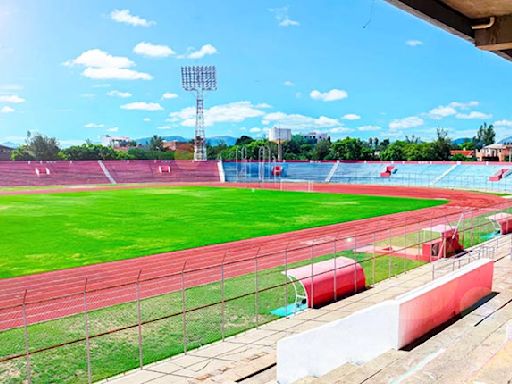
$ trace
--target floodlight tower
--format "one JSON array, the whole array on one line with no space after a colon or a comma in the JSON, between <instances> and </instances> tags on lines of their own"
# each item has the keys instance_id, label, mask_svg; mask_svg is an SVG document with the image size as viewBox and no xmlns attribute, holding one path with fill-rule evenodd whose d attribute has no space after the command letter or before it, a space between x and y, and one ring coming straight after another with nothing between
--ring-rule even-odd
<instances>
[{"instance_id":1,"label":"floodlight tower","mask_svg":"<svg viewBox=\"0 0 512 384\"><path fill-rule=\"evenodd\" d=\"M204 120L203 91L213 91L217 89L216 76L216 70L215 66L186 66L181 68L182 87L187 91L196 91L196 120L195 127L194 150L194 161L203 161L207 160L204 124Z\"/></svg>"}]
</instances>

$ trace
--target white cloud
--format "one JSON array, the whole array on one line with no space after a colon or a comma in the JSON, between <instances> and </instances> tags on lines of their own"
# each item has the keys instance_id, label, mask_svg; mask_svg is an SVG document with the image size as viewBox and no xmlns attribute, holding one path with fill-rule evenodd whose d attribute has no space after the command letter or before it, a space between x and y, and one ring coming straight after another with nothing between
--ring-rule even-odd
<instances>
[{"instance_id":1,"label":"white cloud","mask_svg":"<svg viewBox=\"0 0 512 384\"><path fill-rule=\"evenodd\" d=\"M349 114L345 114L343 117L343 119L350 120L357 120L361 119L361 116L356 114L350 113Z\"/></svg>"},{"instance_id":2,"label":"white cloud","mask_svg":"<svg viewBox=\"0 0 512 384\"><path fill-rule=\"evenodd\" d=\"M262 129L257 127L252 127L254 128L250 128L249 131L251 133L261 133L262 131Z\"/></svg>"},{"instance_id":3,"label":"white cloud","mask_svg":"<svg viewBox=\"0 0 512 384\"><path fill-rule=\"evenodd\" d=\"M163 110L163 108L159 103L151 102L133 102L122 105L120 108L126 110L133 110L152 111L159 111Z\"/></svg>"},{"instance_id":4,"label":"white cloud","mask_svg":"<svg viewBox=\"0 0 512 384\"><path fill-rule=\"evenodd\" d=\"M136 44L133 50L134 53L148 57L159 58L167 57L176 53L169 47L170 46L154 44L143 42Z\"/></svg>"},{"instance_id":5,"label":"white cloud","mask_svg":"<svg viewBox=\"0 0 512 384\"><path fill-rule=\"evenodd\" d=\"M150 122L151 120L151 119L146 117L146 118L143 119L144 122Z\"/></svg>"},{"instance_id":6,"label":"white cloud","mask_svg":"<svg viewBox=\"0 0 512 384\"><path fill-rule=\"evenodd\" d=\"M494 122L494 125L498 127L508 127L512 128L512 120L502 119L503 120L498 120Z\"/></svg>"},{"instance_id":7,"label":"white cloud","mask_svg":"<svg viewBox=\"0 0 512 384\"><path fill-rule=\"evenodd\" d=\"M95 84L91 87L96 88L108 88L112 85L107 83L106 83L104 84Z\"/></svg>"},{"instance_id":8,"label":"white cloud","mask_svg":"<svg viewBox=\"0 0 512 384\"><path fill-rule=\"evenodd\" d=\"M344 90L336 89L332 89L326 92L321 92L317 90L315 90L311 91L310 96L312 99L327 102L335 101L344 99L348 97L348 93Z\"/></svg>"},{"instance_id":9,"label":"white cloud","mask_svg":"<svg viewBox=\"0 0 512 384\"><path fill-rule=\"evenodd\" d=\"M86 128L103 128L104 126L103 124L91 123L93 122L89 123L88 123L83 126Z\"/></svg>"},{"instance_id":10,"label":"white cloud","mask_svg":"<svg viewBox=\"0 0 512 384\"><path fill-rule=\"evenodd\" d=\"M158 127L157 128L157 129L162 130L168 130L173 128L170 126L160 126Z\"/></svg>"},{"instance_id":11,"label":"white cloud","mask_svg":"<svg viewBox=\"0 0 512 384\"><path fill-rule=\"evenodd\" d=\"M17 104L20 103L24 103L26 100L22 98L17 95L0 95L0 102L5 103L13 103Z\"/></svg>"},{"instance_id":12,"label":"white cloud","mask_svg":"<svg viewBox=\"0 0 512 384\"><path fill-rule=\"evenodd\" d=\"M81 65L86 67L103 68L127 68L132 67L136 64L126 57L114 56L106 52L99 49L92 49L82 53L74 59L64 62L65 66Z\"/></svg>"},{"instance_id":13,"label":"white cloud","mask_svg":"<svg viewBox=\"0 0 512 384\"><path fill-rule=\"evenodd\" d=\"M0 113L11 113L15 111L12 107L6 106L2 106L4 107L0 108Z\"/></svg>"},{"instance_id":14,"label":"white cloud","mask_svg":"<svg viewBox=\"0 0 512 384\"><path fill-rule=\"evenodd\" d=\"M162 99L169 100L167 99L171 99L178 98L178 94L167 92L162 95Z\"/></svg>"},{"instance_id":15,"label":"white cloud","mask_svg":"<svg viewBox=\"0 0 512 384\"><path fill-rule=\"evenodd\" d=\"M479 105L479 101L461 102L455 101L445 105L441 105L429 111L426 115L431 119L440 120L447 117L459 114L460 116L460 110L466 110Z\"/></svg>"},{"instance_id":16,"label":"white cloud","mask_svg":"<svg viewBox=\"0 0 512 384\"><path fill-rule=\"evenodd\" d=\"M118 132L119 130L119 128L117 127L110 127L112 128L108 128L107 131L110 132Z\"/></svg>"},{"instance_id":17,"label":"white cloud","mask_svg":"<svg viewBox=\"0 0 512 384\"><path fill-rule=\"evenodd\" d=\"M146 73L140 72L134 70L121 68L86 68L82 73L83 76L88 78L95 79L103 79L126 80L151 80L154 78L152 76Z\"/></svg>"},{"instance_id":18,"label":"white cloud","mask_svg":"<svg viewBox=\"0 0 512 384\"><path fill-rule=\"evenodd\" d=\"M291 80L286 80L283 84L286 86L291 87L295 85L294 82L290 81Z\"/></svg>"},{"instance_id":19,"label":"white cloud","mask_svg":"<svg viewBox=\"0 0 512 384\"><path fill-rule=\"evenodd\" d=\"M439 120L446 117L451 116L456 114L457 112L455 108L449 105L447 106L439 106L433 109L428 112L428 116L433 119Z\"/></svg>"},{"instance_id":20,"label":"white cloud","mask_svg":"<svg viewBox=\"0 0 512 384\"><path fill-rule=\"evenodd\" d=\"M290 18L288 14L288 7L281 7L283 8L270 9L271 12L274 13L275 18L277 21L279 26L281 27L300 26L299 22Z\"/></svg>"},{"instance_id":21,"label":"white cloud","mask_svg":"<svg viewBox=\"0 0 512 384\"><path fill-rule=\"evenodd\" d=\"M155 24L155 21L150 21L135 15L132 15L128 9L120 10L115 9L111 12L110 16L112 20L121 23L130 24L128 25L137 26L148 27Z\"/></svg>"},{"instance_id":22,"label":"white cloud","mask_svg":"<svg viewBox=\"0 0 512 384\"><path fill-rule=\"evenodd\" d=\"M86 98L90 99L95 98L96 95L93 93L84 93L80 94L80 97L85 98Z\"/></svg>"},{"instance_id":23,"label":"white cloud","mask_svg":"<svg viewBox=\"0 0 512 384\"><path fill-rule=\"evenodd\" d=\"M126 57L117 56L113 56L99 49L92 49L82 53L75 59L64 62L64 65L69 66L80 65L86 67L82 74L85 77L93 79L107 79L130 80L136 80L140 79L147 80L151 80L152 76L146 73L140 72L129 68L135 66L135 63Z\"/></svg>"},{"instance_id":24,"label":"white cloud","mask_svg":"<svg viewBox=\"0 0 512 384\"><path fill-rule=\"evenodd\" d=\"M457 115L455 117L458 119L488 119L492 118L492 114L488 114L478 111L472 111L466 114L462 113L455 114Z\"/></svg>"},{"instance_id":25,"label":"white cloud","mask_svg":"<svg viewBox=\"0 0 512 384\"><path fill-rule=\"evenodd\" d=\"M312 130L320 128L334 128L342 125L338 119L321 116L317 118L307 116L299 114L288 114L281 112L272 112L267 114L263 117L262 122L264 125L277 124L283 127L298 130Z\"/></svg>"},{"instance_id":26,"label":"white cloud","mask_svg":"<svg viewBox=\"0 0 512 384\"><path fill-rule=\"evenodd\" d=\"M392 130L411 128L422 126L424 124L424 120L416 116L412 116L404 118L392 120L389 124L389 128Z\"/></svg>"},{"instance_id":27,"label":"white cloud","mask_svg":"<svg viewBox=\"0 0 512 384\"><path fill-rule=\"evenodd\" d=\"M270 106L264 103L258 104L253 104L248 101L241 101L220 105L214 106L204 111L205 123L206 126L211 126L217 123L231 122L232 123L241 122L247 119L263 116L266 112L262 111ZM195 107L188 107L179 111L170 113L168 121L175 122L179 121L182 126L191 127L195 126Z\"/></svg>"},{"instance_id":28,"label":"white cloud","mask_svg":"<svg viewBox=\"0 0 512 384\"><path fill-rule=\"evenodd\" d=\"M357 128L358 130L363 132L370 131L374 131L381 130L381 128L380 126L372 125L364 125L366 126L361 126Z\"/></svg>"},{"instance_id":29,"label":"white cloud","mask_svg":"<svg viewBox=\"0 0 512 384\"><path fill-rule=\"evenodd\" d=\"M405 44L409 46L414 46L412 47L423 45L423 42L419 40L411 39L412 40L407 40Z\"/></svg>"},{"instance_id":30,"label":"white cloud","mask_svg":"<svg viewBox=\"0 0 512 384\"><path fill-rule=\"evenodd\" d=\"M112 90L107 93L108 96L124 98L127 98L132 96L132 94L128 92L124 92L117 90Z\"/></svg>"},{"instance_id":31,"label":"white cloud","mask_svg":"<svg viewBox=\"0 0 512 384\"><path fill-rule=\"evenodd\" d=\"M194 50L193 48L189 48L188 52L186 54L180 55L179 54L178 58L183 59L200 59L208 55L212 55L218 53L218 50L211 44L205 44L198 50Z\"/></svg>"},{"instance_id":32,"label":"white cloud","mask_svg":"<svg viewBox=\"0 0 512 384\"><path fill-rule=\"evenodd\" d=\"M353 129L345 127L336 127L329 129L329 132L332 133L345 133L353 131Z\"/></svg>"},{"instance_id":33,"label":"white cloud","mask_svg":"<svg viewBox=\"0 0 512 384\"><path fill-rule=\"evenodd\" d=\"M475 107L479 105L479 102L477 101L471 101L469 102L451 102L449 105L450 107L463 109L467 109L473 107Z\"/></svg>"}]
</instances>

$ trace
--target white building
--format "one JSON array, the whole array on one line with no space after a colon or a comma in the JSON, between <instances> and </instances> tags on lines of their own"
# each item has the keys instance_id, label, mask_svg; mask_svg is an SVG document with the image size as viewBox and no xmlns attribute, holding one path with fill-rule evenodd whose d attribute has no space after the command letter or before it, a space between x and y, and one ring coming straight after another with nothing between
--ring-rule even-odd
<instances>
[{"instance_id":1,"label":"white building","mask_svg":"<svg viewBox=\"0 0 512 384\"><path fill-rule=\"evenodd\" d=\"M106 146L115 147L126 147L131 142L131 138L127 136L114 136L106 135L101 137L101 141L102 145Z\"/></svg>"},{"instance_id":2,"label":"white building","mask_svg":"<svg viewBox=\"0 0 512 384\"><path fill-rule=\"evenodd\" d=\"M302 135L305 139L309 141L313 141L316 143L320 142L318 141L328 140L330 139L329 135L327 133L315 132L311 132L307 134L302 134Z\"/></svg>"}]
</instances>

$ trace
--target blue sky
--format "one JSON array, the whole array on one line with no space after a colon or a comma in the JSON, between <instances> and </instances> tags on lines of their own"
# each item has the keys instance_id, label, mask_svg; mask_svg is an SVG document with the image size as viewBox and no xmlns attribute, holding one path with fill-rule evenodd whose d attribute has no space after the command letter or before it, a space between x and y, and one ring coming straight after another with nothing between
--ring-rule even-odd
<instances>
[{"instance_id":1,"label":"blue sky","mask_svg":"<svg viewBox=\"0 0 512 384\"><path fill-rule=\"evenodd\" d=\"M509 91L512 87L512 64L395 8L381 0L259 1L225 0L221 1L195 0L111 1L105 0L70 1L64 0L0 0L0 142L22 142L27 129L58 137L63 145L83 142L87 137L96 142L104 134L142 137L154 134L193 137L194 113L194 95L181 90L179 68L184 65L217 65L218 91L206 94L206 136L250 134L257 137L274 125L291 128L294 132L327 131L335 138L346 136L399 138L408 135L431 138L437 127L447 128L452 138L473 135L483 121L496 124L499 139L512 130L512 114Z\"/></svg>"}]
</instances>

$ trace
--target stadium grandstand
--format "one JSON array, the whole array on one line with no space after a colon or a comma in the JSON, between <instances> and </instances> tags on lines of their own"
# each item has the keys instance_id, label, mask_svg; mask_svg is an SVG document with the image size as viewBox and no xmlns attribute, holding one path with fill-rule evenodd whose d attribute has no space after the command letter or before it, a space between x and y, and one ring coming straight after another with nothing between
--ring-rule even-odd
<instances>
[{"instance_id":1,"label":"stadium grandstand","mask_svg":"<svg viewBox=\"0 0 512 384\"><path fill-rule=\"evenodd\" d=\"M39 186L150 183L197 182L304 182L321 183L435 187L507 192L512 190L512 163L504 162L431 162L394 161L388 162L364 161L332 161L326 162L292 161L288 162L226 161L211 161L195 162L182 160L170 161L148 160L128 160L124 161L63 161L41 162L32 161L0 162L0 186Z\"/></svg>"},{"instance_id":2,"label":"stadium grandstand","mask_svg":"<svg viewBox=\"0 0 512 384\"><path fill-rule=\"evenodd\" d=\"M216 98L217 66L195 64L206 57L230 57L229 43L218 49L208 42L198 49L177 38L175 49L142 41L130 49L130 59L93 48L66 62L59 56L59 69L79 72L81 82L98 81L77 99L91 103L101 92L111 101L150 96L149 85L124 89L119 80L153 80L145 68L154 70L158 91L153 102L134 101L115 106L117 112L130 113L129 124L156 123L159 112L166 125L154 129L195 128L193 140L171 135L168 142L155 135L141 143L126 136L104 136L105 147L89 142L74 147L83 159L110 159L74 161L55 139L28 132L25 143L15 148L0 146L0 383L13 384L431 384L512 384L512 136L496 143L494 127L482 125L492 137L477 136L465 141L472 149L451 146L447 131L438 129L438 139L445 142L444 161L348 160L349 156L316 156L283 156L283 146L293 138L286 123L298 125L300 148L324 148L334 134L379 131L381 126L352 125L363 117L351 111L332 119L317 111L348 98L346 90L309 90L307 99L297 80L278 80L295 104L314 103L318 117L275 111L269 103L244 101L204 107L205 97ZM202 22L213 38L221 29L229 32L224 41L242 40L244 48L234 53L255 60L248 52L254 49L266 61L280 63L268 38L285 45L294 33L300 38L297 50L306 63L311 51L316 60L322 42L302 32L321 19L322 37L334 26L353 21L336 16L330 23L322 6L283 6L271 0L262 11L275 28L266 36L254 8L238 9L242 1L224 9L218 4L181 4L186 11L179 14L165 2L138 5L136 10L114 9L106 13L103 2L91 0L100 10L102 33L86 33L84 39L98 35L103 45L117 37L123 43L153 38L152 30L190 21L190 34L204 31L194 24ZM492 72L512 58L512 1L418 0L368 1L356 30L365 32L364 39L402 39L411 31L376 17L397 8L428 22L491 53ZM389 120L387 133L409 132L444 115L463 122L493 116L473 109L479 102L454 102L401 119ZM165 111L167 104L182 102L183 96L165 91L157 66L173 60L193 63L180 68L183 91L194 94L195 106ZM261 120L260 127L236 126L245 134L238 138L219 136L216 146L235 155L224 159L204 134L215 122L239 124L245 114ZM24 97L5 93L25 89L19 85L0 82L0 123L16 112L24 116ZM358 48L349 34L339 40L361 55L351 55L359 66L368 64L366 48ZM87 118L83 128L125 133L122 128ZM262 74L237 78L230 86L251 83L268 92ZM39 11L34 18L17 24L36 32L39 18L61 25ZM386 71L404 59L395 57L388 46L377 54L386 58ZM256 27L263 39L252 41L248 50L243 28ZM240 76L240 65L231 67L224 61L223 84L230 84L227 73ZM0 29L6 16L15 17L23 7L4 10L0 5ZM244 133L262 133L273 124L268 139L255 140ZM71 25L73 8L83 6L76 2L59 20ZM361 139L348 137L332 143L333 147L357 143ZM367 159L387 159L375 144ZM424 41L408 39L403 46L417 51ZM88 4L77 16L92 25ZM501 136L512 120L496 120ZM407 144L430 146L416 137L406 137ZM295 59L293 66L285 65L286 79L301 62ZM329 35L328 46L337 52L337 38ZM344 76L362 79L339 70L327 80ZM329 133L305 132L324 124ZM0 52L12 52L0 39ZM174 157L181 146L188 157ZM26 158L67 159L51 161L30 160ZM315 50L302 52L311 41ZM426 52L415 63L432 57ZM367 91L365 103L375 96Z\"/></svg>"}]
</instances>

